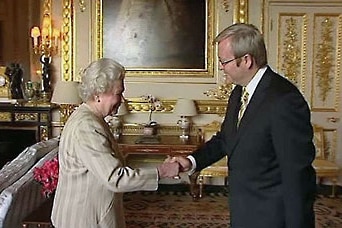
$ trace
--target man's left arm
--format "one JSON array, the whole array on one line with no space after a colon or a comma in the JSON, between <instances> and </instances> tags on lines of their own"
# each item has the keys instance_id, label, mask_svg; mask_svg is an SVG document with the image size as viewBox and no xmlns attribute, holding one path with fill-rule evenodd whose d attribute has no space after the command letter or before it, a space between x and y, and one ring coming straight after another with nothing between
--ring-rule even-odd
<instances>
[{"instance_id":1,"label":"man's left arm","mask_svg":"<svg viewBox=\"0 0 342 228\"><path fill-rule=\"evenodd\" d=\"M312 163L315 157L315 149L312 141L313 133L309 108L306 102L300 93L294 92L282 97L277 103L276 114L272 118L272 136L276 153L278 157L281 171L283 198L285 209L286 227L314 227L314 217L313 206L316 188L316 178Z\"/></svg>"}]
</instances>

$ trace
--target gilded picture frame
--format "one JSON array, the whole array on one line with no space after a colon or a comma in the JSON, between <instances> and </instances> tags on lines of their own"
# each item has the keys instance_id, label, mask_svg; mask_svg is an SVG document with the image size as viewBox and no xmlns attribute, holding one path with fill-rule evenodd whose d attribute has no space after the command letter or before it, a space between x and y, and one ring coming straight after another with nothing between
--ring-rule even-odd
<instances>
[{"instance_id":1,"label":"gilded picture frame","mask_svg":"<svg viewBox=\"0 0 342 228\"><path fill-rule=\"evenodd\" d=\"M126 77L153 78L177 78L181 77L210 78L214 77L214 47L213 43L214 35L215 13L214 1L206 0L201 0L203 8L198 4L198 0L190 0L182 1L172 0L158 1L118 0L114 1L106 0L97 0L96 5L96 34L97 38L96 47L97 58L107 57L112 58L117 60L126 67ZM171 45L184 41L188 42L176 47ZM188 31L192 24L199 29ZM154 23L154 27L151 29L151 21L162 21L159 23ZM151 57L153 50L162 50ZM169 37L173 34L175 36L182 34L186 37ZM180 21L170 21L172 16ZM147 40L151 33L153 33L153 37ZM197 50L197 54L191 55L191 54ZM196 14L194 10L201 11ZM155 46L160 45L158 48L152 48ZM131 1L137 1L133 5ZM199 39L201 42L194 42ZM193 7L195 3L198 7ZM150 45L145 43L150 41ZM140 11L138 7L142 7ZM192 14L199 15L198 17Z\"/></svg>"}]
</instances>

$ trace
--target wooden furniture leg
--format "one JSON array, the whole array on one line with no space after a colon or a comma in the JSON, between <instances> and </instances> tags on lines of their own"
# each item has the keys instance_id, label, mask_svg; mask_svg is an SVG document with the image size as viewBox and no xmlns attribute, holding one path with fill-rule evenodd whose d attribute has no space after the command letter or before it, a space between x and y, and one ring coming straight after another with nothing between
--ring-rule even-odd
<instances>
[{"instance_id":1,"label":"wooden furniture leg","mask_svg":"<svg viewBox=\"0 0 342 228\"><path fill-rule=\"evenodd\" d=\"M189 176L190 182L190 193L194 201L198 200L199 197L200 199L200 194L199 187L197 183L198 175L199 177L200 172L195 172L195 173Z\"/></svg>"}]
</instances>

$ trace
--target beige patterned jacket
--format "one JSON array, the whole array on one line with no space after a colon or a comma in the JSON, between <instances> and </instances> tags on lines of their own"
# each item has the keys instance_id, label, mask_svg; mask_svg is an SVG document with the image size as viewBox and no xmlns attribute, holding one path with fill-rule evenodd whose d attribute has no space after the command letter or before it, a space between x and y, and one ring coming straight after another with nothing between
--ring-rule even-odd
<instances>
[{"instance_id":1,"label":"beige patterned jacket","mask_svg":"<svg viewBox=\"0 0 342 228\"><path fill-rule=\"evenodd\" d=\"M143 190L156 190L158 186L158 173L156 168L131 169L130 167L125 167L123 157L119 150L107 125L103 119L96 117L86 105L82 104L70 117L63 130L61 137L59 153L60 168L59 179L52 212L52 219L53 225L57 228L93 228L97 227L106 228L124 228L125 224L122 197L123 192Z\"/></svg>"}]
</instances>

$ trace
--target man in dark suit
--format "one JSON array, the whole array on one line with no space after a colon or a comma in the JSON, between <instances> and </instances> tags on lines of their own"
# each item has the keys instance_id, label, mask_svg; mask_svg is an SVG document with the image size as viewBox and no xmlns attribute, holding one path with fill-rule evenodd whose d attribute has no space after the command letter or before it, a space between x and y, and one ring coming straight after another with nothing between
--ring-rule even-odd
<instances>
[{"instance_id":1,"label":"man in dark suit","mask_svg":"<svg viewBox=\"0 0 342 228\"><path fill-rule=\"evenodd\" d=\"M263 37L255 26L246 24L235 24L223 30L214 40L218 45L218 53L220 64L220 69L224 72L227 82L231 82L236 85L229 98L227 112L220 131L207 142L203 147L187 157L177 157L172 159L181 163L182 171L190 172L199 171L211 164L228 155L229 178L229 203L231 211L231 228L311 228L315 226L313 206L315 197L316 177L312 164L315 156L315 148L312 141L313 133L309 108L300 91L288 80L274 72L267 64L267 58L265 45Z\"/></svg>"}]
</instances>

